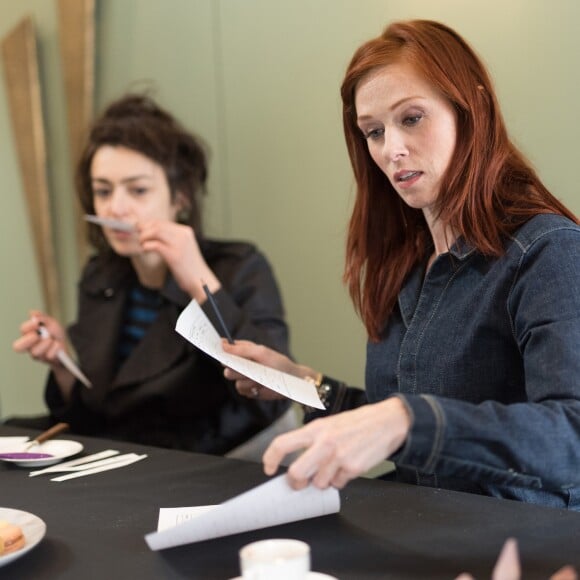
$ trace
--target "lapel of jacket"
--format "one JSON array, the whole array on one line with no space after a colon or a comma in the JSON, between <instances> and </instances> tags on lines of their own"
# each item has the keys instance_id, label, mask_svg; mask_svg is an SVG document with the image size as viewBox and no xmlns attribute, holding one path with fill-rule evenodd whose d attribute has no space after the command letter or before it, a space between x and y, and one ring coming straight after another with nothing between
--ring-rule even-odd
<instances>
[{"instance_id":1,"label":"lapel of jacket","mask_svg":"<svg viewBox=\"0 0 580 580\"><path fill-rule=\"evenodd\" d=\"M79 302L79 322L70 328L69 333L83 369L94 384L93 397L100 399L111 390L137 383L143 383L167 370L188 351L193 355L193 349L174 329L178 315L189 301L188 296L179 289L170 275L162 291L164 301L156 319L144 337L120 369L116 368L118 338L123 321L127 295L136 278L133 270L128 260L116 258L104 264L95 264L93 268L89 267L82 281Z\"/></svg>"},{"instance_id":2,"label":"lapel of jacket","mask_svg":"<svg viewBox=\"0 0 580 580\"><path fill-rule=\"evenodd\" d=\"M178 287L172 276L168 274L164 287L160 291L163 298L163 302L156 318L141 341L121 368L115 379L113 387L116 388L133 383L143 383L163 374L177 364L180 358L185 356L194 357L195 348L175 331L175 324L180 313L190 301L190 297Z\"/></svg>"},{"instance_id":3,"label":"lapel of jacket","mask_svg":"<svg viewBox=\"0 0 580 580\"><path fill-rule=\"evenodd\" d=\"M156 319L120 369L112 385L114 389L136 383L142 384L162 375L177 364L180 359L190 350L186 342L174 329L177 318L180 312L176 305L164 302L159 311Z\"/></svg>"},{"instance_id":4,"label":"lapel of jacket","mask_svg":"<svg viewBox=\"0 0 580 580\"><path fill-rule=\"evenodd\" d=\"M79 286L78 320L69 329L68 334L75 349L81 366L93 384L93 389L83 392L83 398L87 404L97 404L103 399L114 379L118 330L121 324L127 289L134 281L134 273L128 260L114 257L93 257L85 268Z\"/></svg>"}]
</instances>

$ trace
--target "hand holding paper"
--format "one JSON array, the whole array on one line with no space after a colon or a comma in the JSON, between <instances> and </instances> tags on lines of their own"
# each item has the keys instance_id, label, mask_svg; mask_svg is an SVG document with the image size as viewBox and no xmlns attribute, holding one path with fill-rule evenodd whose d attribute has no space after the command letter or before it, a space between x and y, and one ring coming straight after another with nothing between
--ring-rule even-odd
<instances>
[{"instance_id":1,"label":"hand holding paper","mask_svg":"<svg viewBox=\"0 0 580 580\"><path fill-rule=\"evenodd\" d=\"M176 326L176 331L198 348L224 365L285 396L300 403L319 409L325 409L318 395L314 384L289 374L265 366L259 363L226 353L222 347L221 338L197 302L193 299L179 316Z\"/></svg>"}]
</instances>

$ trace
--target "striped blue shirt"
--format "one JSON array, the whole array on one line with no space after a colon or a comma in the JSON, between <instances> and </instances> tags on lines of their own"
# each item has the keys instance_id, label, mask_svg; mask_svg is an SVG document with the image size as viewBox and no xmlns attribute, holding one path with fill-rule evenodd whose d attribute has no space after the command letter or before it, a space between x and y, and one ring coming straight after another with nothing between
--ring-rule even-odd
<instances>
[{"instance_id":1,"label":"striped blue shirt","mask_svg":"<svg viewBox=\"0 0 580 580\"><path fill-rule=\"evenodd\" d=\"M130 291L127 301L124 320L119 339L118 352L120 364L127 359L131 353L146 333L148 329L157 317L162 300L159 291L149 289L137 283Z\"/></svg>"}]
</instances>

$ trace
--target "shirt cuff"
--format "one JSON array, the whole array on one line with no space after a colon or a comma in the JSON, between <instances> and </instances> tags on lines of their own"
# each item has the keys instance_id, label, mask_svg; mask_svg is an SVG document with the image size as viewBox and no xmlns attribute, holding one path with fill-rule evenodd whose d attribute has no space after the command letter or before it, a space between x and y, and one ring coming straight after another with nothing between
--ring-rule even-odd
<instances>
[{"instance_id":1,"label":"shirt cuff","mask_svg":"<svg viewBox=\"0 0 580 580\"><path fill-rule=\"evenodd\" d=\"M435 469L443 447L446 422L444 411L435 398L429 395L407 395L397 394L405 406L411 418L411 427L405 443L402 448L388 458L397 464L413 467L425 473L432 473Z\"/></svg>"}]
</instances>

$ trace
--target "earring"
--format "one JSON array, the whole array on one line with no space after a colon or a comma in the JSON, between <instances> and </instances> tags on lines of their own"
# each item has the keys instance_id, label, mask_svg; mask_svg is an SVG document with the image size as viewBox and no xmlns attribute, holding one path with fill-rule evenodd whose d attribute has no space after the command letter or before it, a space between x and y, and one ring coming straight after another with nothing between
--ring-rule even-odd
<instances>
[{"instance_id":1,"label":"earring","mask_svg":"<svg viewBox=\"0 0 580 580\"><path fill-rule=\"evenodd\" d=\"M177 213L176 217L176 221L179 223L185 224L189 223L191 214L190 210L185 208L181 208Z\"/></svg>"}]
</instances>

